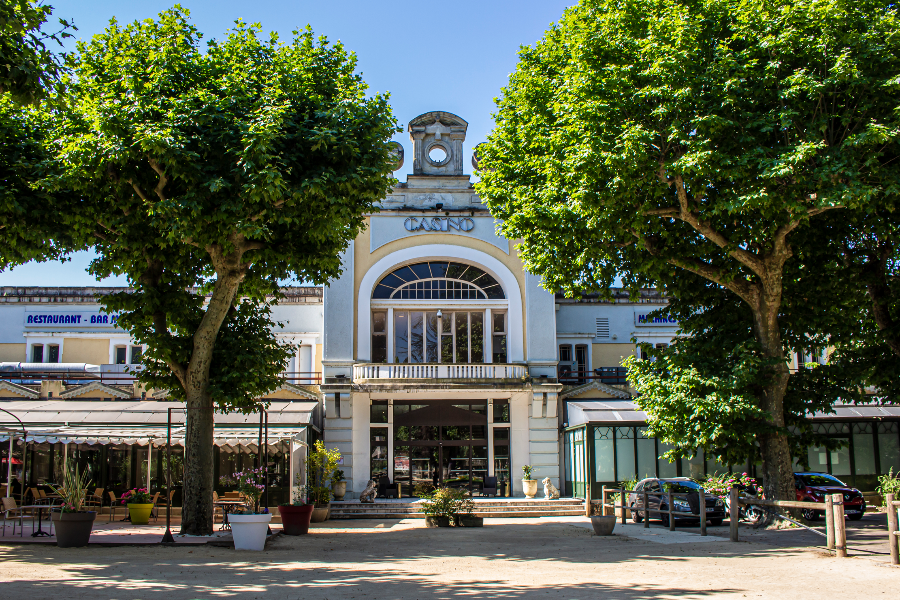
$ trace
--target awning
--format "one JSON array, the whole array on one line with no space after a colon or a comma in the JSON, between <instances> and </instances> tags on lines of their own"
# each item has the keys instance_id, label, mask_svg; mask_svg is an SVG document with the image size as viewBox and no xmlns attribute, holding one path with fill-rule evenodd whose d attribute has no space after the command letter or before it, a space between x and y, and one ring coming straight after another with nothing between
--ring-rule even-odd
<instances>
[{"instance_id":1,"label":"awning","mask_svg":"<svg viewBox=\"0 0 900 600\"><path fill-rule=\"evenodd\" d=\"M576 426L587 423L598 423L621 424L621 426L638 426L646 423L646 414L632 401L609 399L600 400L572 400L567 402L567 422L569 427ZM816 421L841 420L867 418L900 418L900 405L859 405L839 404L834 406L834 413L816 412L810 419Z\"/></svg>"},{"instance_id":2,"label":"awning","mask_svg":"<svg viewBox=\"0 0 900 600\"><path fill-rule=\"evenodd\" d=\"M28 432L28 442L31 443L104 445L109 444L114 445L165 446L167 437L166 428L151 427L129 428L112 427L108 428L92 426L86 427L73 426L65 427L36 429ZM214 429L214 444L221 447L227 447L228 451L239 446L256 453L259 436L258 424L256 427L235 428L229 427ZM306 429L305 425L290 427L269 427L267 439L270 445L286 440L298 438ZM185 437L185 428L181 426L171 429L171 445L184 445ZM19 445L23 442L21 435L15 436ZM9 436L0 436L0 443L8 440Z\"/></svg>"},{"instance_id":3,"label":"awning","mask_svg":"<svg viewBox=\"0 0 900 600\"><path fill-rule=\"evenodd\" d=\"M45 443L110 444L165 445L168 409L184 409L184 403L152 401L41 401L2 402L0 406L14 414L25 424L29 442ZM307 429L318 406L317 402L271 402L268 409L268 438L270 443L296 438ZM259 434L259 412L247 414L232 412L215 414L214 444L221 446L256 447ZM184 424L186 414L185 410L172 410L172 444L183 444L185 435ZM3 425L17 423L12 417L0 411L0 442L9 440L9 433L3 432ZM21 440L21 432L12 436Z\"/></svg>"}]
</instances>

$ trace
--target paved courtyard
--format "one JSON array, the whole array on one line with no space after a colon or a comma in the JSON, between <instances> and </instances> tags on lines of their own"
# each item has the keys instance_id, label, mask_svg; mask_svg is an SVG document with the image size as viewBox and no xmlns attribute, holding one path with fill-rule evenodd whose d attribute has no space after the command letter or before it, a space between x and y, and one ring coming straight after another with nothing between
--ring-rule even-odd
<instances>
[{"instance_id":1,"label":"paved courtyard","mask_svg":"<svg viewBox=\"0 0 900 600\"><path fill-rule=\"evenodd\" d=\"M900 570L878 560L856 557L839 561L818 550L791 548L758 540L738 543L681 533L679 541L664 540L666 532L654 524L650 533L662 536L656 541L639 526L618 527L620 535L606 538L593 536L583 519L571 518L487 520L484 529L426 529L422 520L386 521L331 521L312 530L308 536L274 538L263 553L242 552L220 547L94 547L66 550L44 545L0 545L0 597L36 600L68 598L141 599L253 598L360 599L552 598L556 599L741 598L843 597L895 598L900 585Z\"/></svg>"}]
</instances>

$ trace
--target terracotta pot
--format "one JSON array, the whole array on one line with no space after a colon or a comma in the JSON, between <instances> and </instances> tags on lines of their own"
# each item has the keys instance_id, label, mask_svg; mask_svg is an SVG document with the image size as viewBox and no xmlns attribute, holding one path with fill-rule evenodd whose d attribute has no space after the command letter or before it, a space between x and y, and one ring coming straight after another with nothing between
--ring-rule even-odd
<instances>
[{"instance_id":1,"label":"terracotta pot","mask_svg":"<svg viewBox=\"0 0 900 600\"><path fill-rule=\"evenodd\" d=\"M130 520L133 525L145 525L149 523L149 519L151 515L153 507L153 503L147 504L136 504L128 503L127 507L129 511Z\"/></svg>"},{"instance_id":2,"label":"terracotta pot","mask_svg":"<svg viewBox=\"0 0 900 600\"><path fill-rule=\"evenodd\" d=\"M269 525L272 515L268 513L264 514L233 514L229 516L229 522L231 526L233 540L235 549L251 550L260 551L264 550Z\"/></svg>"},{"instance_id":3,"label":"terracotta pot","mask_svg":"<svg viewBox=\"0 0 900 600\"><path fill-rule=\"evenodd\" d=\"M445 527L451 527L451 518L447 516L426 516L425 520L426 522L426 527L430 528Z\"/></svg>"},{"instance_id":4,"label":"terracotta pot","mask_svg":"<svg viewBox=\"0 0 900 600\"><path fill-rule=\"evenodd\" d=\"M538 480L530 480L522 479L524 493L526 498L533 499L537 493L538 487Z\"/></svg>"},{"instance_id":5,"label":"terracotta pot","mask_svg":"<svg viewBox=\"0 0 900 600\"><path fill-rule=\"evenodd\" d=\"M57 511L51 511L51 518L56 528L57 547L82 547L88 545L92 529L92 525L96 517L96 512L92 511L73 513L64 513Z\"/></svg>"},{"instance_id":6,"label":"terracotta pot","mask_svg":"<svg viewBox=\"0 0 900 600\"><path fill-rule=\"evenodd\" d=\"M278 507L281 518L284 534L293 536L307 534L311 520L314 507L311 503L304 505L282 505Z\"/></svg>"},{"instance_id":7,"label":"terracotta pot","mask_svg":"<svg viewBox=\"0 0 900 600\"><path fill-rule=\"evenodd\" d=\"M317 506L312 510L310 522L314 523L318 523L326 521L330 513L330 505L319 507Z\"/></svg>"},{"instance_id":8,"label":"terracotta pot","mask_svg":"<svg viewBox=\"0 0 900 600\"><path fill-rule=\"evenodd\" d=\"M612 535L616 522L616 516L591 516L591 523L596 535L601 536L607 536Z\"/></svg>"},{"instance_id":9,"label":"terracotta pot","mask_svg":"<svg viewBox=\"0 0 900 600\"><path fill-rule=\"evenodd\" d=\"M333 484L332 488L332 492L334 496L334 500L342 501L346 493L347 481L341 481Z\"/></svg>"}]
</instances>

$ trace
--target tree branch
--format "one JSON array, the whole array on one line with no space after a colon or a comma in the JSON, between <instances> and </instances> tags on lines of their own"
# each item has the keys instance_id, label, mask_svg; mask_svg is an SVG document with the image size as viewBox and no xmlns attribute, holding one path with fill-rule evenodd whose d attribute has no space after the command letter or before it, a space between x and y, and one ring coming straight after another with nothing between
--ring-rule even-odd
<instances>
[{"instance_id":1,"label":"tree branch","mask_svg":"<svg viewBox=\"0 0 900 600\"><path fill-rule=\"evenodd\" d=\"M168 181L164 171L159 164L154 158L149 158L149 163L151 167L159 176L159 181L154 191L159 199L166 202L167 198L163 195L163 191Z\"/></svg>"}]
</instances>

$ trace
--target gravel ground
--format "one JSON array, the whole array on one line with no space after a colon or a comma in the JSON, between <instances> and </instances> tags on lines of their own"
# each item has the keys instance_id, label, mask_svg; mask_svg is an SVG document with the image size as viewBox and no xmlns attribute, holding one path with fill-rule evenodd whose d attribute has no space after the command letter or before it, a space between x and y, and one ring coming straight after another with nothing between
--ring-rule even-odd
<instances>
[{"instance_id":1,"label":"gravel ground","mask_svg":"<svg viewBox=\"0 0 900 600\"><path fill-rule=\"evenodd\" d=\"M334 521L312 530L310 535L293 538L283 536L271 541L265 552L257 553L221 548L136 547L65 549L42 546L0 546L0 597L32 600L81 598L174 600L206 598L399 599L540 598L569 599L730 598L863 597L869 600L898 597L900 570L866 558L835 559L820 551L787 548L753 541L664 544L621 536L597 537L584 527L548 519L488 519L483 529L426 529L422 520L394 521Z\"/></svg>"}]
</instances>

